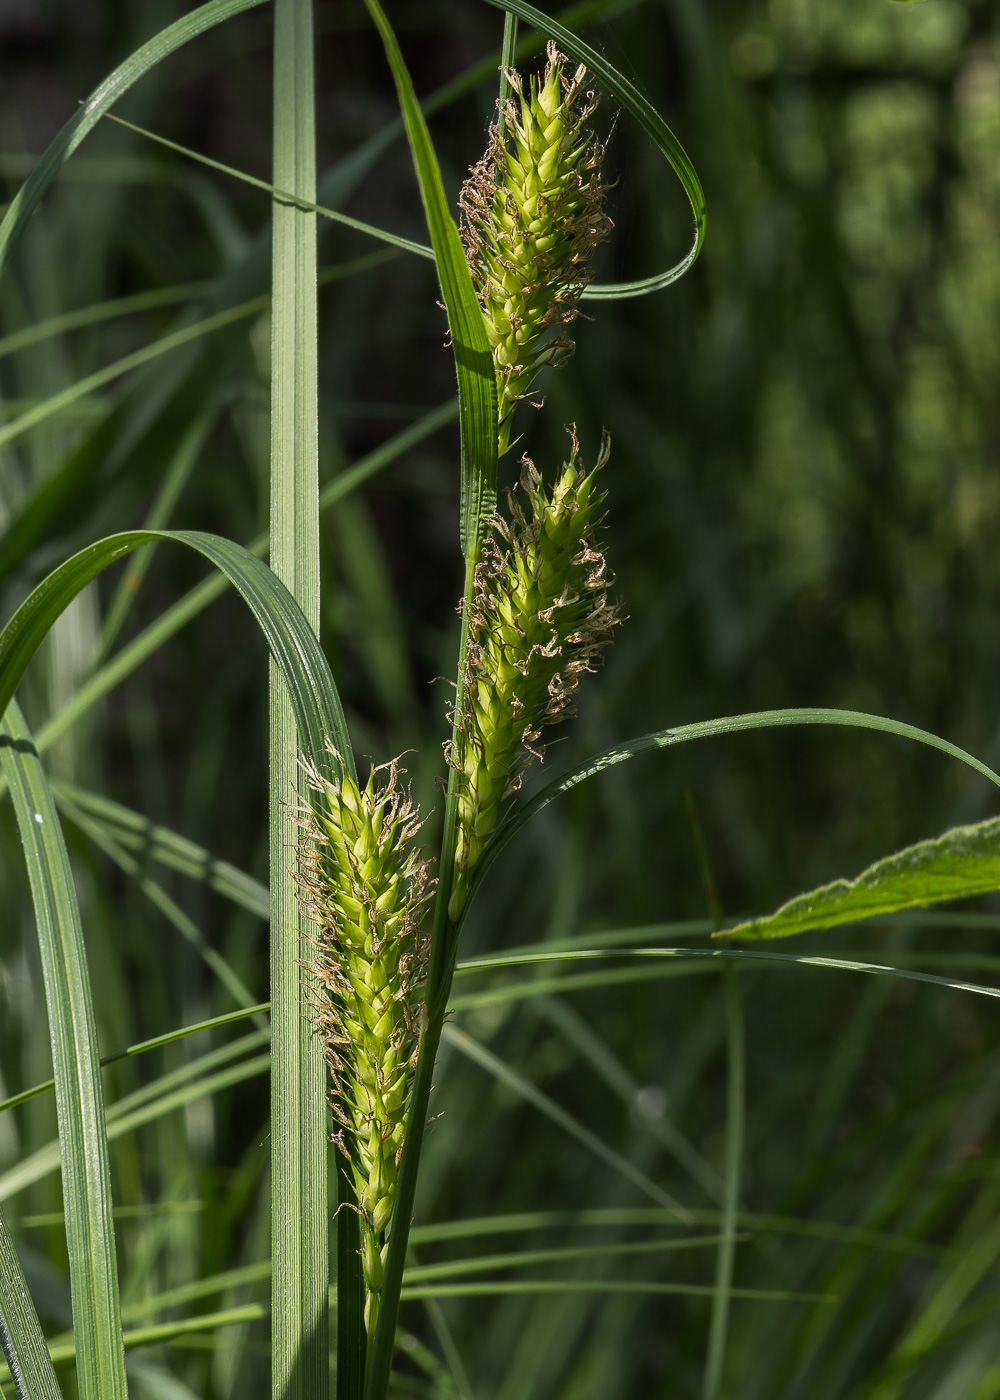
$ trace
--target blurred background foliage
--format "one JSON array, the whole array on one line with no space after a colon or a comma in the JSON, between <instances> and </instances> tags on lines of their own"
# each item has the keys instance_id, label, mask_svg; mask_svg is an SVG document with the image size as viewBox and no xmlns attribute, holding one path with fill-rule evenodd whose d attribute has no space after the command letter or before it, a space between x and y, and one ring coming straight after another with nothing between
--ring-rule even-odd
<instances>
[{"instance_id":1,"label":"blurred background foliage","mask_svg":"<svg viewBox=\"0 0 1000 1400\"><path fill-rule=\"evenodd\" d=\"M607 543L628 621L545 770L661 725L797 704L868 709L932 729L995 764L1000 760L1000 474L1000 12L990 0L590 0L573 8L585 36L658 104L694 159L709 200L709 241L692 274L654 298L586 306L572 363L546 380L547 414L521 409L521 449L551 471L575 422L587 457L612 432ZM741 973L747 1032L746 1228L735 1285L792 1296L735 1300L721 1394L734 1400L998 1396L1000 1038L994 1002L916 984L781 966ZM54 563L93 538L151 517L248 541L267 526L268 197L105 121L43 203L0 290L0 602L5 616ZM651 924L749 914L993 807L985 784L940 756L883 736L812 728L716 740L618 768L549 809L491 876L467 934L470 951ZM441 1068L418 1225L517 1212L662 1209L664 1191L713 1229L725 1132L725 1023L717 968L678 962L663 976L552 987L553 965L520 994L487 977L465 978ZM457 431L453 423L424 439L324 514L324 632L361 761L404 751L424 810L435 802L457 628ZM266 870L266 660L237 599L222 596L49 744L52 774L125 804L264 878ZM701 1395L708 1298L570 1293L408 1303L398 1393L528 1399ZM128 1304L156 1295L266 1256L267 1080L258 1074L157 1118L112 1146ZM321 464L327 483L454 393L432 267L327 222L321 227ZM0 7L0 170L9 196L79 100L140 43L184 10L175 0L6 0ZM195 948L84 830L70 826L104 1049L113 1050L234 1005ZM425 238L385 62L359 0L319 0L319 199L395 232ZM265 6L211 32L161 66L122 102L119 115L266 180L270 161L270 14ZM107 576L68 610L22 690L28 718L39 733L98 669L199 581L198 561L160 549L143 579ZM678 259L690 235L683 196L658 154L604 103L614 232L599 279L640 277ZM12 1175L54 1132L54 1107L42 1097L0 1116L0 1189L45 1320L56 1333L69 1320L57 1177ZM0 1093L11 1094L48 1076L48 1039L19 842L3 807ZM990 900L957 912L816 936L794 946L996 980ZM268 1393L262 1322L132 1354L137 1394L247 1398ZM473 0L409 0L389 8L423 97L463 78L498 47L499 14ZM180 912L260 1000L267 996L265 925L195 881L149 866ZM481 151L496 89L486 69L435 110L431 126L452 193ZM712 1249L524 1266L516 1277L712 1283ZM664 1225L622 1215L597 1227L555 1215L482 1240L480 1251L643 1241ZM625 1178L460 1049L467 1033L648 1175L646 1189ZM237 1027L108 1070L111 1102L177 1074L203 1084L201 1056L237 1042ZM53 397L165 336L238 306L228 323L56 402ZM266 1296L259 1286L219 1286L188 1310ZM416 1233L414 1259L429 1264L455 1251ZM33 342L28 329L56 316L67 323Z\"/></svg>"}]
</instances>

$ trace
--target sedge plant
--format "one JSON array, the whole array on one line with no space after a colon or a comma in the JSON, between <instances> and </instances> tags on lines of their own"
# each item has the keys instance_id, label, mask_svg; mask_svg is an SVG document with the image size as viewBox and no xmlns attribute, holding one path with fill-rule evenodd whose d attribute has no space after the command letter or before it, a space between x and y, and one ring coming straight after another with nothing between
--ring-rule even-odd
<instances>
[{"instance_id":1,"label":"sedge plant","mask_svg":"<svg viewBox=\"0 0 1000 1400\"><path fill-rule=\"evenodd\" d=\"M880 730L937 747L998 783L995 773L948 742L896 721L835 709L764 712L662 730L602 752L523 797L519 789L610 642L621 615L603 550L615 473L609 438L587 451L572 433L563 460L524 457L519 480L498 509L497 468L529 421L528 403L571 352L569 329L586 301L659 292L690 268L705 235L700 184L676 138L635 86L578 37L522 0L507 0L498 116L457 203L446 197L437 158L395 34L378 0L366 0L391 66L426 216L430 248L351 221L400 252L433 259L454 349L462 448L458 474L464 583L441 813L417 812L399 758L359 775L338 689L320 643L319 509L352 489L319 492L316 311L318 219L340 215L316 181L312 6L305 0L275 0L273 215L268 298L245 269L158 351L140 352L81 382L76 399L169 353L193 353L158 390L187 405L206 375L191 347L267 310L270 335L270 538L245 548L217 535L163 528L172 485L144 527L98 539L45 577L0 633L1 758L30 878L45 987L59 1130L56 1150L19 1163L21 1186L61 1165L74 1337L45 1338L20 1263L0 1220L0 1339L18 1400L58 1400L62 1385L53 1367L74 1359L82 1400L127 1395L130 1385L176 1394L180 1383L165 1369L126 1370L124 1350L268 1324L270 1361L247 1360L281 1400L325 1400L334 1356L337 1400L387 1400L411 1226L439 1047L444 1039L569 1130L675 1223L696 1219L647 1174L446 1020L464 921L487 873L520 829L565 792L605 769L656 750L739 730L794 724L836 724ZM33 737L13 697L32 657L88 582L121 556L142 550L108 621L110 642L151 549L182 544L219 569L223 582L204 585L111 668L89 678L63 728L228 583L245 599L270 648L270 883L266 889L198 846L72 784L52 785L39 756L58 729ZM143 1330L135 1297L120 1299L108 1139L271 1069L270 1257L160 1295L161 1310L270 1279L271 1303L241 1302ZM252 1016L261 1024L248 1037L162 1077L150 1094L106 1108L83 924L60 818L95 840L198 953L239 1007L130 1048L137 1054ZM612 229L594 117L599 98L638 122L677 172L696 219L692 251L667 272L619 287L594 284L593 254ZM773 936L997 887L997 822L961 827L733 930L746 938ZM741 1202L745 1040L738 980L725 975L727 1114L722 1177L665 1126L661 1135L710 1193L715 1261L702 1392L707 1400L723 1394ZM80 107L12 202L0 227L0 268L64 163L118 98L170 53L256 0L211 0L148 42ZM259 1002L136 856L138 852L183 873L211 871L209 889L270 922L270 1004ZM934 1321L988 1272L998 1239L986 1196L967 1217L968 1249L899 1350L878 1398L897 1393ZM602 1054L564 1006L539 999L554 1025L638 1105L625 1068ZM687 950L657 945L626 950L649 969L679 957L731 963L748 953L720 946ZM185 480L217 404L204 401L167 474ZM449 404L358 470L362 478L450 417ZM519 19L550 40L535 68L516 67ZM0 431L6 445L45 420L45 404ZM24 557L31 519L4 541L6 566ZM969 1393L988 1400L996 1373L987 1365ZM329 1271L329 1221L336 1220L336 1276ZM420 843L434 829L441 837L433 862ZM226 1394L238 1393L248 1372L235 1365ZM328 1325L332 1282L336 1289L335 1343ZM76 460L58 489L86 475ZM557 961L566 950L550 947L529 956ZM651 1241L623 1246L636 1262ZM128 428L141 441L143 413Z\"/></svg>"}]
</instances>

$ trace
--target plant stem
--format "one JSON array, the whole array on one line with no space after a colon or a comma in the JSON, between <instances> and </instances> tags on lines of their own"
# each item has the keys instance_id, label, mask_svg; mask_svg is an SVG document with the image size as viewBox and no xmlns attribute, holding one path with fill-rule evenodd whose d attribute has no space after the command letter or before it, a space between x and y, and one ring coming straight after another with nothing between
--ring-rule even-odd
<instances>
[{"instance_id":1,"label":"plant stem","mask_svg":"<svg viewBox=\"0 0 1000 1400\"><path fill-rule=\"evenodd\" d=\"M384 1400L388 1388L401 1285L435 1063L454 972L461 916L453 921L448 914L453 879L457 817L459 772L450 766L439 861L439 881L435 898L431 937L431 949L415 1076L408 1108L406 1133L396 1190L396 1198L380 1298L379 1311L366 1377L365 1400ZM460 682L466 662L469 632L468 619L479 546L466 559L455 710L452 728L452 745L456 745L460 736L463 688Z\"/></svg>"},{"instance_id":2,"label":"plant stem","mask_svg":"<svg viewBox=\"0 0 1000 1400\"><path fill-rule=\"evenodd\" d=\"M280 676L272 660L270 695L270 823L272 1058L272 1394L286 1400L325 1400L329 1390L327 1140L325 1067L303 1013L309 977L301 966L308 944L291 870L297 832L288 810L300 786L300 740ZM276 201L273 206L273 254L270 559L272 569L287 586L317 633L319 620L319 552L317 418L316 215ZM313 33L311 0L275 0L273 185L315 203Z\"/></svg>"},{"instance_id":3,"label":"plant stem","mask_svg":"<svg viewBox=\"0 0 1000 1400\"><path fill-rule=\"evenodd\" d=\"M732 1284L741 1183L745 1116L745 1052L742 1001L737 970L728 964L724 971L728 1058L727 1116L724 1158L724 1186L722 1206L722 1239L716 1259L715 1286L702 1400L719 1400L725 1357Z\"/></svg>"}]
</instances>

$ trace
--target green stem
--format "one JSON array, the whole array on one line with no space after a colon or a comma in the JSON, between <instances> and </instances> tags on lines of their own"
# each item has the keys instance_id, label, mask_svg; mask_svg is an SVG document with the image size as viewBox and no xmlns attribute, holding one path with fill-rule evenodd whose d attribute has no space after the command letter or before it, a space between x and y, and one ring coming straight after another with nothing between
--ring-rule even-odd
<instances>
[{"instance_id":1,"label":"green stem","mask_svg":"<svg viewBox=\"0 0 1000 1400\"><path fill-rule=\"evenodd\" d=\"M745 1057L743 1014L737 969L727 965L724 974L728 1054L728 1089L721 1241L716 1261L715 1284L702 1400L718 1400L721 1388L726 1347L736 1244L742 1167L745 1114Z\"/></svg>"},{"instance_id":2,"label":"green stem","mask_svg":"<svg viewBox=\"0 0 1000 1400\"><path fill-rule=\"evenodd\" d=\"M430 957L415 1076L407 1114L407 1124L375 1331L367 1370L365 1400L384 1400L388 1389L400 1295L425 1127L436 1059L456 961L460 920L449 918L456 846L459 772L450 765L439 861L439 882L434 903ZM470 551L466 563L452 745L456 748L461 735L462 678L465 668L469 637L468 618L475 577L476 555Z\"/></svg>"},{"instance_id":3,"label":"green stem","mask_svg":"<svg viewBox=\"0 0 1000 1400\"><path fill-rule=\"evenodd\" d=\"M299 736L281 679L272 661L270 713L270 832L272 1056L272 1394L282 1400L325 1400L329 1390L327 1138L325 1066L302 1010L311 994L303 964L310 947L290 867L298 833L289 813L300 787ZM287 585L316 633L319 625L318 402L316 339L317 316L316 215L276 200L273 206L272 375L270 563L275 574ZM273 185L278 189L315 202L313 28L311 0L275 0Z\"/></svg>"},{"instance_id":4,"label":"green stem","mask_svg":"<svg viewBox=\"0 0 1000 1400\"><path fill-rule=\"evenodd\" d=\"M504 28L500 64L500 76L497 127L499 140L503 142L505 138L504 106L511 96L511 86L507 76L508 70L516 65L517 55L518 19L512 12L506 10L504 20Z\"/></svg>"}]
</instances>

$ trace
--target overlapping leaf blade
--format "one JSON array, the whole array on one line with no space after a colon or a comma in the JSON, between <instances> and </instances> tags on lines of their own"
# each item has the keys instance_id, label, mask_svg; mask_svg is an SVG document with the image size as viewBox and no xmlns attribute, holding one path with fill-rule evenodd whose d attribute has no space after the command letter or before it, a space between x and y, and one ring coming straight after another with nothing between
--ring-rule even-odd
<instances>
[{"instance_id":1,"label":"overlapping leaf blade","mask_svg":"<svg viewBox=\"0 0 1000 1400\"><path fill-rule=\"evenodd\" d=\"M495 373L485 326L461 240L445 196L441 174L425 120L396 38L377 0L365 0L383 41L396 85L434 252L441 290L447 312L458 381L462 456L461 481L462 505L462 549L467 558L477 557L485 524L492 515L496 497L497 449L497 399Z\"/></svg>"},{"instance_id":2,"label":"overlapping leaf blade","mask_svg":"<svg viewBox=\"0 0 1000 1400\"><path fill-rule=\"evenodd\" d=\"M295 600L265 564L240 545L205 532L138 530L112 535L82 550L54 571L30 594L0 634L0 708L7 706L27 666L54 621L79 591L109 564L147 543L172 540L193 549L218 567L241 594L255 616L287 684L303 749L319 765L327 764L326 739L330 736L353 772L353 757L341 703L324 653Z\"/></svg>"},{"instance_id":3,"label":"overlapping leaf blade","mask_svg":"<svg viewBox=\"0 0 1000 1400\"><path fill-rule=\"evenodd\" d=\"M703 191L693 164L674 133L641 92L599 53L558 22L523 0L486 0L489 4L515 15L555 40L565 53L586 64L590 72L650 136L676 173L690 204L694 220L694 238L690 249L682 260L664 272L633 282L608 285L592 285L582 293L585 298L619 299L645 295L662 289L676 281L688 271L699 255L705 238L707 216Z\"/></svg>"},{"instance_id":4,"label":"overlapping leaf blade","mask_svg":"<svg viewBox=\"0 0 1000 1400\"><path fill-rule=\"evenodd\" d=\"M31 886L45 989L55 1084L79 1390L82 1400L127 1400L103 1096L94 1011L74 882L54 800L17 704L11 702L0 724L0 759L10 788Z\"/></svg>"}]
</instances>

